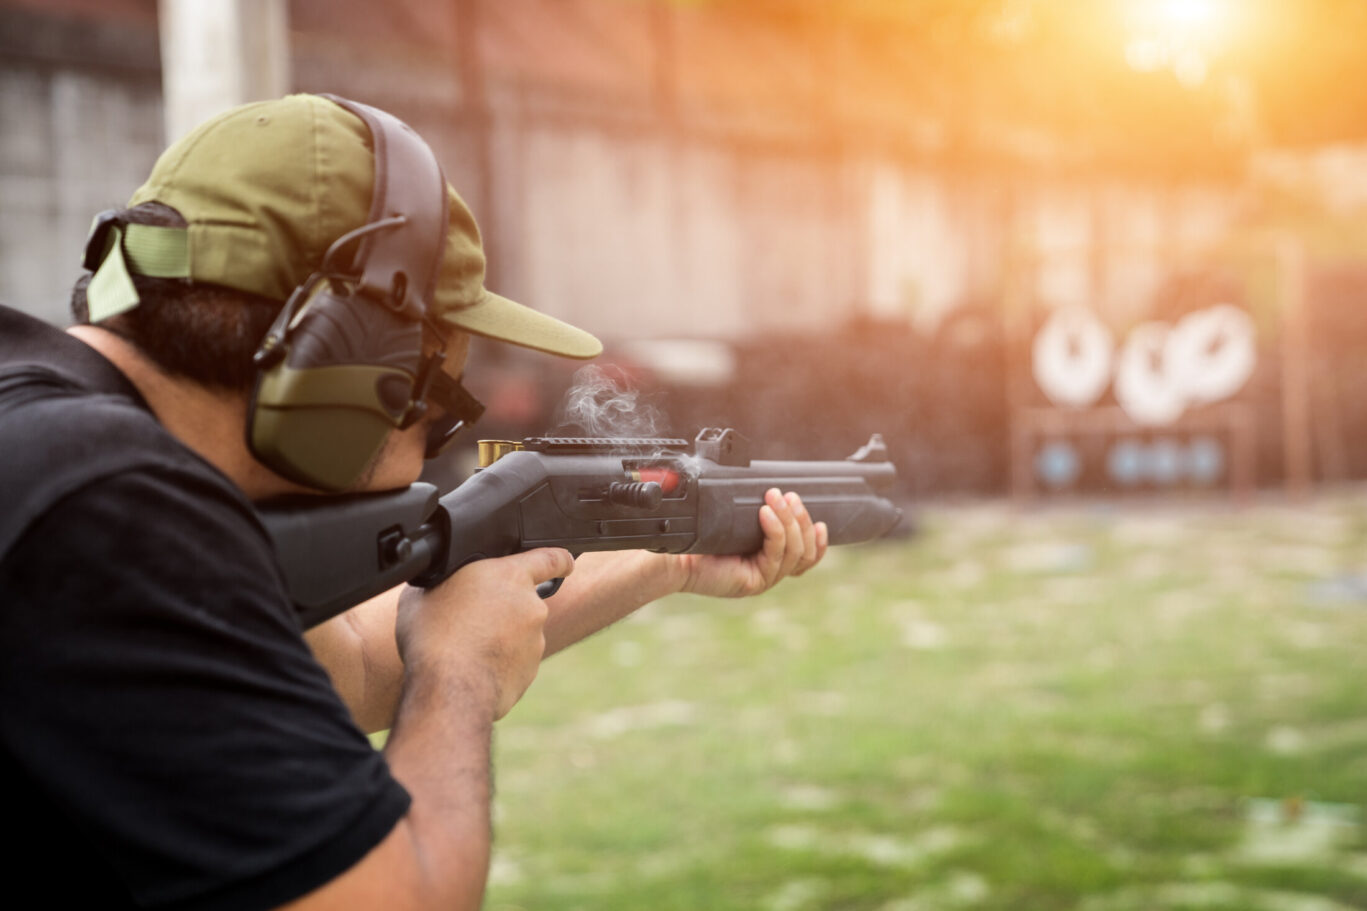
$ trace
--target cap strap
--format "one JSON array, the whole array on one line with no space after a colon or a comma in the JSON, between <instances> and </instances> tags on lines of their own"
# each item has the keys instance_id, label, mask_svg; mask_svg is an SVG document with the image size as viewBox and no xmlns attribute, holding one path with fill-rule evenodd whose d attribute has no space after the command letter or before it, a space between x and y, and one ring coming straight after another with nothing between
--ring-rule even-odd
<instances>
[{"instance_id":1,"label":"cap strap","mask_svg":"<svg viewBox=\"0 0 1367 911\"><path fill-rule=\"evenodd\" d=\"M116 225L109 228L108 250L86 289L87 308L90 321L96 323L134 308L141 302L131 278L123 255L123 228Z\"/></svg>"},{"instance_id":2,"label":"cap strap","mask_svg":"<svg viewBox=\"0 0 1367 911\"><path fill-rule=\"evenodd\" d=\"M158 278L190 278L188 230L182 227L156 226L131 223L124 226L124 252L129 270L135 274Z\"/></svg>"},{"instance_id":3,"label":"cap strap","mask_svg":"<svg viewBox=\"0 0 1367 911\"><path fill-rule=\"evenodd\" d=\"M141 302L131 277L132 273L157 278L190 278L188 250L188 231L183 228L122 223L109 221L104 238L104 250L97 253L100 260L85 293L90 322L98 322L132 309Z\"/></svg>"}]
</instances>

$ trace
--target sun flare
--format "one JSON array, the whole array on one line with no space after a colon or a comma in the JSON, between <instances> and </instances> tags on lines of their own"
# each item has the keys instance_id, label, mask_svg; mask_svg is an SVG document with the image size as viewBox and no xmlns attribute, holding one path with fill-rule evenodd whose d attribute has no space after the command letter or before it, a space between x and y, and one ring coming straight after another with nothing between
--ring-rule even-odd
<instances>
[{"instance_id":1,"label":"sun flare","mask_svg":"<svg viewBox=\"0 0 1367 911\"><path fill-rule=\"evenodd\" d=\"M1209 71L1210 61L1228 30L1231 15L1227 0L1129 0L1125 10L1128 35L1125 48L1126 60L1132 68L1146 73L1169 68L1183 84L1193 87L1203 84Z\"/></svg>"}]
</instances>

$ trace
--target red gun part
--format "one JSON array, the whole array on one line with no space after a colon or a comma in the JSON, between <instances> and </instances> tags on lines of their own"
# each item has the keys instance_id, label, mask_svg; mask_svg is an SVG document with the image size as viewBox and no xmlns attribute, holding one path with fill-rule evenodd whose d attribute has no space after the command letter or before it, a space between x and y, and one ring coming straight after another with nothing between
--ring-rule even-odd
<instances>
[{"instance_id":1,"label":"red gun part","mask_svg":"<svg viewBox=\"0 0 1367 911\"><path fill-rule=\"evenodd\" d=\"M645 482L654 482L659 484L665 495L669 495L675 492L680 486L680 475L674 470L667 468L641 468L631 473L634 480Z\"/></svg>"}]
</instances>

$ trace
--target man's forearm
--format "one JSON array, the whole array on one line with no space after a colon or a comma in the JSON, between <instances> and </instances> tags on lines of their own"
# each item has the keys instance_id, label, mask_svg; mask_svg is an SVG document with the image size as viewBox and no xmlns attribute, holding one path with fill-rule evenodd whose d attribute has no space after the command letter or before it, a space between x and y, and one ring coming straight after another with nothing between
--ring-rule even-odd
<instances>
[{"instance_id":1,"label":"man's forearm","mask_svg":"<svg viewBox=\"0 0 1367 911\"><path fill-rule=\"evenodd\" d=\"M640 551L583 553L577 560L575 572L548 603L549 613L545 631L548 655L575 643L619 620L648 603L680 590L685 576L677 556Z\"/></svg>"},{"instance_id":2,"label":"man's forearm","mask_svg":"<svg viewBox=\"0 0 1367 911\"><path fill-rule=\"evenodd\" d=\"M390 728L394 722L403 680L404 669L398 654L394 632L400 586L362 603L353 609L307 631L304 636L316 658L328 673L334 686L362 731L372 733Z\"/></svg>"},{"instance_id":3,"label":"man's forearm","mask_svg":"<svg viewBox=\"0 0 1367 911\"><path fill-rule=\"evenodd\" d=\"M579 556L574 573L548 605L550 610L546 626L547 655L575 643L662 596L683 591L718 597L738 597L759 594L789 575L799 575L821 560L829 543L825 523L814 523L798 495L771 489L765 493L765 505L758 510L760 526L764 536L760 549L750 556L654 553L646 551L591 552Z\"/></svg>"},{"instance_id":4,"label":"man's forearm","mask_svg":"<svg viewBox=\"0 0 1367 911\"><path fill-rule=\"evenodd\" d=\"M429 907L478 907L482 899L490 854L491 746L495 699L492 683L472 676L460 676L446 668L419 672L408 675L385 753L393 774L409 791L414 801L405 820L419 866L418 877L439 900Z\"/></svg>"},{"instance_id":5,"label":"man's forearm","mask_svg":"<svg viewBox=\"0 0 1367 911\"><path fill-rule=\"evenodd\" d=\"M491 736L496 700L492 683L473 675L461 676L457 668L410 674L404 685L396 722L385 752L392 772L413 797L410 809L380 845L347 872L290 906L291 911L324 911L380 906L390 911L437 908L478 909L482 900L490 854Z\"/></svg>"}]
</instances>

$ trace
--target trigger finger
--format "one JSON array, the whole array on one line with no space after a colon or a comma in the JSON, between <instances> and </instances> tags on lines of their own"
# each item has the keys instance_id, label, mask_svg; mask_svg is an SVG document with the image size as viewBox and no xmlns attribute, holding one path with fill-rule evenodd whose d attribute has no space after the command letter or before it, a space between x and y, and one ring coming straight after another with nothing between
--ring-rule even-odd
<instances>
[{"instance_id":1,"label":"trigger finger","mask_svg":"<svg viewBox=\"0 0 1367 911\"><path fill-rule=\"evenodd\" d=\"M534 584L540 584L558 578L569 576L574 570L574 559L570 552L562 548L546 547L526 551L519 555L525 562L525 567Z\"/></svg>"}]
</instances>

